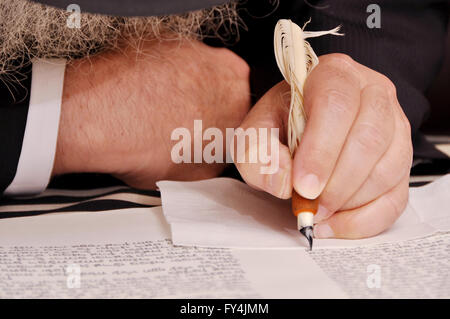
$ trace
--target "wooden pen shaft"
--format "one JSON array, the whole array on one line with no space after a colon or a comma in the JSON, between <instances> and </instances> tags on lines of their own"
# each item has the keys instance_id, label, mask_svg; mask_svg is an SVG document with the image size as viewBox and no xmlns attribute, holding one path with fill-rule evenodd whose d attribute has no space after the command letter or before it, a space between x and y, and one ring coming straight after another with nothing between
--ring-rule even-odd
<instances>
[{"instance_id":1,"label":"wooden pen shaft","mask_svg":"<svg viewBox=\"0 0 450 319\"><path fill-rule=\"evenodd\" d=\"M314 216L317 212L318 208L318 198L312 200L305 198L300 195L294 190L293 189L292 198L292 211L295 216L298 216L300 213L305 212L309 212L314 214Z\"/></svg>"}]
</instances>

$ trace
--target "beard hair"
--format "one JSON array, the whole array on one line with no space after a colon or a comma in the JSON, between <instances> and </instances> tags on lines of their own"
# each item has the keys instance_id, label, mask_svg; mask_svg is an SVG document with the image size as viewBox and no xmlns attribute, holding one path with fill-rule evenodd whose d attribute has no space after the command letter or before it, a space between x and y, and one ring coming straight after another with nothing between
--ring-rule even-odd
<instances>
[{"instance_id":1,"label":"beard hair","mask_svg":"<svg viewBox=\"0 0 450 319\"><path fill-rule=\"evenodd\" d=\"M145 40L171 40L183 38L190 38L201 39L207 36L218 37L225 41L236 35L242 23L237 12L237 0L208 9L194 11L180 15L140 17L122 17L85 13L81 12L81 23L80 28L68 28L67 21L72 12L25 0L0 0L0 78L3 82L18 81L21 76L20 70L31 63L32 58L64 58L70 61L74 59L84 58L103 51L118 49L125 45L131 45L137 47Z\"/></svg>"}]
</instances>

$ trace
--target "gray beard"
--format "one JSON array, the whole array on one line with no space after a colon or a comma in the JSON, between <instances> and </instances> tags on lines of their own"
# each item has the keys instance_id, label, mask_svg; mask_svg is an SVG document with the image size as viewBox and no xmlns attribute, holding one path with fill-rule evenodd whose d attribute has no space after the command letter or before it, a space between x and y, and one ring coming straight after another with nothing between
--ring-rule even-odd
<instances>
[{"instance_id":1,"label":"gray beard","mask_svg":"<svg viewBox=\"0 0 450 319\"><path fill-rule=\"evenodd\" d=\"M203 10L191 12L187 14L156 17L117 17L85 13L81 12L81 21L80 28L70 28L66 25L71 12L24 0L0 0L0 80L8 81L16 79L20 69L30 62L31 58L64 58L70 60L87 57L105 50L114 50L126 45L138 46L144 40L170 40L184 38L202 38L206 34L220 36L219 30L224 31L228 34L236 32L240 23L235 2Z\"/></svg>"}]
</instances>

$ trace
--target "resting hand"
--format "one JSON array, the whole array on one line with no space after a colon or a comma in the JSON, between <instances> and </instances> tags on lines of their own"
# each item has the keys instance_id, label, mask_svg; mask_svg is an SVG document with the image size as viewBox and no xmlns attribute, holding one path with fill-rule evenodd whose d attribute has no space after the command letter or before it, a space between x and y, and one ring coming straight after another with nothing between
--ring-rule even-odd
<instances>
[{"instance_id":1,"label":"resting hand","mask_svg":"<svg viewBox=\"0 0 450 319\"><path fill-rule=\"evenodd\" d=\"M138 51L132 47L124 48L119 52L106 52L85 60L76 61L66 69L59 134L53 175L78 172L91 172L112 174L131 186L142 188L155 188L155 182L162 179L191 180L215 177L223 170L225 164L187 163L177 164L171 160L171 150L176 141L171 141L171 134L175 128L188 128L192 135L194 120L202 120L204 128L215 127L225 132L225 128L234 128L240 124L250 108L249 69L245 61L227 49L212 48L199 41L184 41L147 42Z\"/></svg>"}]
</instances>

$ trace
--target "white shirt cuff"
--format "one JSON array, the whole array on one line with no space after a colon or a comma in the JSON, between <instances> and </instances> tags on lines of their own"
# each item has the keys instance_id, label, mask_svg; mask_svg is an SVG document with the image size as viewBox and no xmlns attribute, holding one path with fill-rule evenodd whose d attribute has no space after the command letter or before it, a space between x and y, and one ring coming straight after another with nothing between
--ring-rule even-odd
<instances>
[{"instance_id":1,"label":"white shirt cuff","mask_svg":"<svg viewBox=\"0 0 450 319\"><path fill-rule=\"evenodd\" d=\"M11 196L36 194L42 192L48 185L52 172L56 148L61 107L63 86L66 62L64 59L34 59L32 66L32 78L31 85L30 100L23 142L20 156L15 177L12 182L5 191L4 195Z\"/></svg>"}]
</instances>

